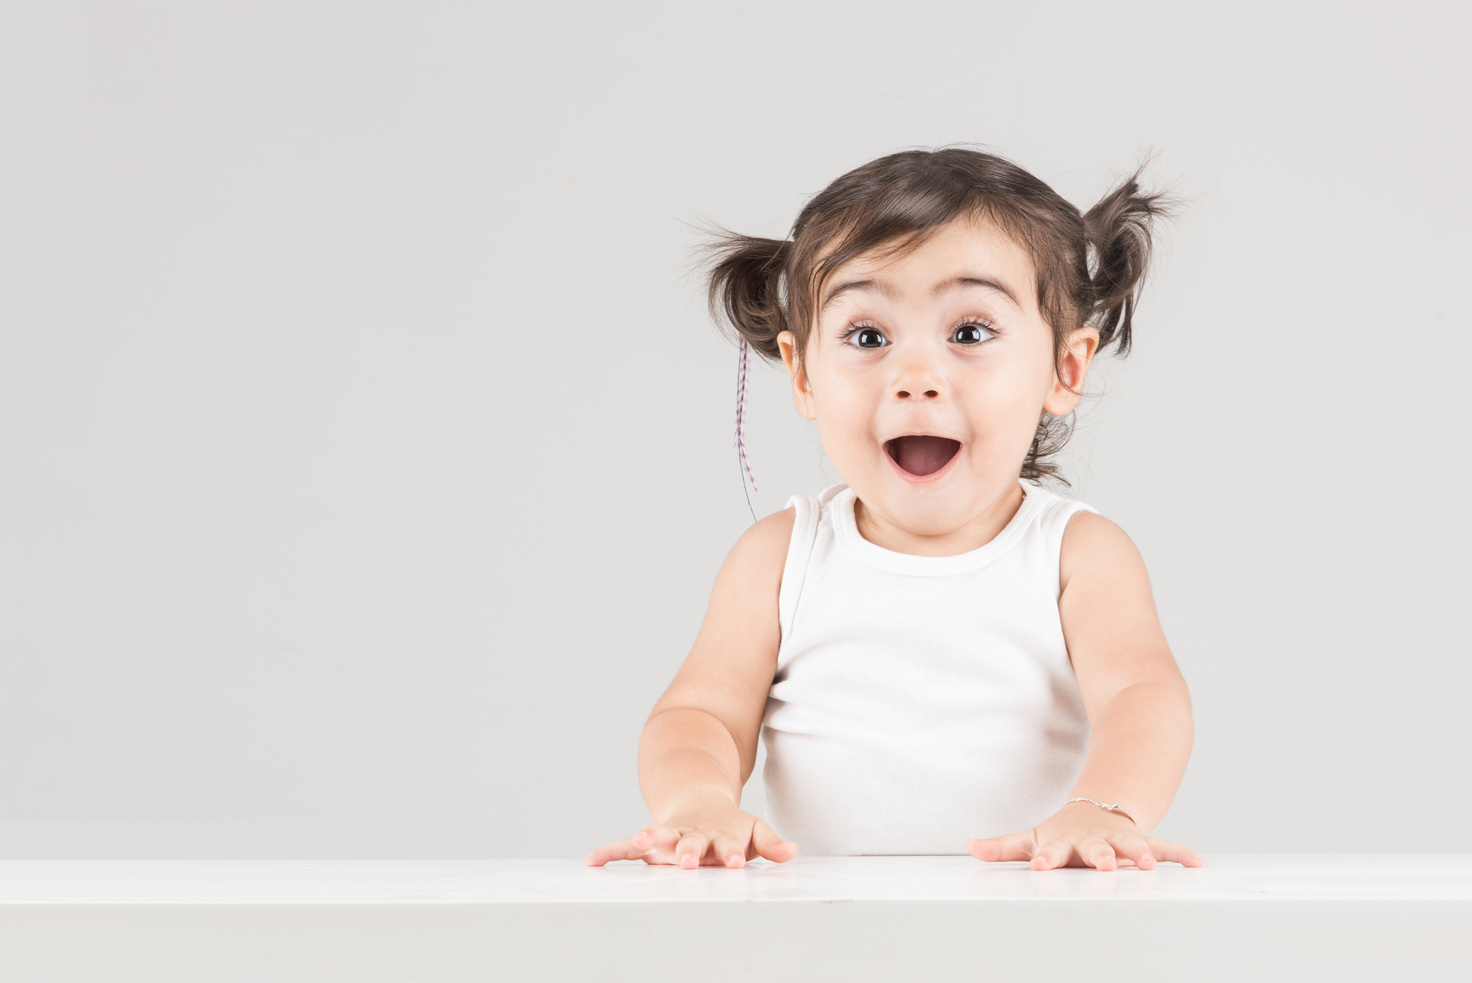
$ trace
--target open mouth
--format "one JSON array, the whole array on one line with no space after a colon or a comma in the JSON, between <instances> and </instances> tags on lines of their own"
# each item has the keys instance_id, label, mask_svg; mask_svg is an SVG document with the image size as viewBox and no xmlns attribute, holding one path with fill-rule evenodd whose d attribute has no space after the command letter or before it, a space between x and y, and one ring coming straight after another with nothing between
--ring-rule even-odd
<instances>
[{"instance_id":1,"label":"open mouth","mask_svg":"<svg viewBox=\"0 0 1472 983\"><path fill-rule=\"evenodd\" d=\"M928 476L944 468L959 451L962 443L953 439L932 435L915 434L897 437L885 442L884 449L902 470L918 477Z\"/></svg>"}]
</instances>

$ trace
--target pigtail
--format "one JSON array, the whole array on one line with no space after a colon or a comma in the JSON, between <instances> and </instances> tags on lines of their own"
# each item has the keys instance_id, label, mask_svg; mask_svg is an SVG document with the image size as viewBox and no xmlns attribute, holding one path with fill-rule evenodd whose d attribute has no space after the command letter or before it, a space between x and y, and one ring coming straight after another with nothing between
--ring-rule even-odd
<instances>
[{"instance_id":1,"label":"pigtail","mask_svg":"<svg viewBox=\"0 0 1472 983\"><path fill-rule=\"evenodd\" d=\"M1100 332L1099 349L1117 340L1119 355L1128 354L1131 346L1132 321L1151 255L1153 226L1156 219L1170 215L1175 201L1164 194L1145 194L1140 191L1138 171L1118 187L1106 195L1083 216L1087 241L1094 259L1091 275L1094 298L1093 323Z\"/></svg>"},{"instance_id":2,"label":"pigtail","mask_svg":"<svg viewBox=\"0 0 1472 983\"><path fill-rule=\"evenodd\" d=\"M792 245L790 241L746 236L721 230L715 239L701 247L709 258L708 308L713 319L726 324L757 353L770 360L781 361L776 336L788 328L781 295L782 281Z\"/></svg>"},{"instance_id":3,"label":"pigtail","mask_svg":"<svg viewBox=\"0 0 1472 983\"><path fill-rule=\"evenodd\" d=\"M788 327L782 296L782 283L792 245L790 241L751 237L717 228L713 233L713 239L700 247L709 259L708 306L712 319L733 329L738 341L737 401L735 437L744 490L749 480L752 490L758 489L746 453L744 437L749 356L753 350L770 360L781 360L776 337ZM756 515L748 494L747 499L755 522Z\"/></svg>"}]
</instances>

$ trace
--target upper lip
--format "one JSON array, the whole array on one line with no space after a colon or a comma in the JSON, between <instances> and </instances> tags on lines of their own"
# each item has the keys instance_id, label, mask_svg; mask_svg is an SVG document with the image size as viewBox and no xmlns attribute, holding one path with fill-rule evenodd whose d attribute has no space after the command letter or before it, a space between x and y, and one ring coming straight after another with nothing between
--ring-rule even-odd
<instances>
[{"instance_id":1,"label":"upper lip","mask_svg":"<svg viewBox=\"0 0 1472 983\"><path fill-rule=\"evenodd\" d=\"M905 432L894 434L881 442L886 444L891 441L906 436L932 436L955 441L962 443L961 439L947 434L927 431L905 431Z\"/></svg>"}]
</instances>

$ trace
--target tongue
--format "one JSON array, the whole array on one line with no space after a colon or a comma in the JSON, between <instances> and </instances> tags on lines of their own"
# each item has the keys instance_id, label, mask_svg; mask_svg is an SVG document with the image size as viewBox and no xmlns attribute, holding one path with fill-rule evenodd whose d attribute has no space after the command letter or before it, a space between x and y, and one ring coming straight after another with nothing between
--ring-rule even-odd
<instances>
[{"instance_id":1,"label":"tongue","mask_svg":"<svg viewBox=\"0 0 1472 983\"><path fill-rule=\"evenodd\" d=\"M914 435L897 438L891 442L891 454L904 471L920 476L932 474L946 465L960 448L959 442L952 439L927 435Z\"/></svg>"}]
</instances>

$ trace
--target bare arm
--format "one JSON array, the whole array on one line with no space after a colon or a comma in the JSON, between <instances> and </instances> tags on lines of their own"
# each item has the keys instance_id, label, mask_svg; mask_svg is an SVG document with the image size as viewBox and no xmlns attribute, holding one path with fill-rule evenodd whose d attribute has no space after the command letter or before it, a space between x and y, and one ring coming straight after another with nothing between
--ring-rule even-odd
<instances>
[{"instance_id":1,"label":"bare arm","mask_svg":"<svg viewBox=\"0 0 1472 983\"><path fill-rule=\"evenodd\" d=\"M1165 816L1183 777L1194 736L1189 694L1160 626L1145 565L1132 541L1116 524L1093 513L1078 513L1066 528L1060 578L1064 585L1059 604L1066 641L1090 722L1091 738L1084 766L1069 798L1084 796L1120 805L1143 831L1151 829Z\"/></svg>"},{"instance_id":2,"label":"bare arm","mask_svg":"<svg viewBox=\"0 0 1472 983\"><path fill-rule=\"evenodd\" d=\"M718 574L704 621L692 649L669 687L653 707L639 743L639 773L642 792L656 822L663 822L672 809L693 798L717 796L739 806L742 789L754 768L761 721L775 669L780 638L778 603L781 575L796 513L785 509L750 527L729 553Z\"/></svg>"},{"instance_id":3,"label":"bare arm","mask_svg":"<svg viewBox=\"0 0 1472 983\"><path fill-rule=\"evenodd\" d=\"M648 717L639 743L638 766L641 789L655 822L630 838L607 844L587 856L587 862L596 866L622 859L687 866L722 864L735 867L757 856L781 863L794 857L797 845L785 842L766 822L739 809L742 789L754 768L761 722L776 666L780 635L778 605L781 577L796 512L786 509L750 527L728 555L718 575L704 621L690 654Z\"/></svg>"},{"instance_id":4,"label":"bare arm","mask_svg":"<svg viewBox=\"0 0 1472 983\"><path fill-rule=\"evenodd\" d=\"M969 853L987 861L1030 860L1034 870L1062 866L1090 866L1112 871L1120 858L1147 869L1162 860L1200 867L1202 859L1187 847L1145 834L1164 817L1182 779L1194 737L1189 695L1160 626L1143 560L1130 538L1116 524L1090 511L1072 515L1064 533L1060 562L1060 620L1090 725L1091 737L1083 768L1069 798L1084 797L1119 806L1130 818L1087 802L1060 803L1059 812L1026 832L968 841Z\"/></svg>"}]
</instances>

